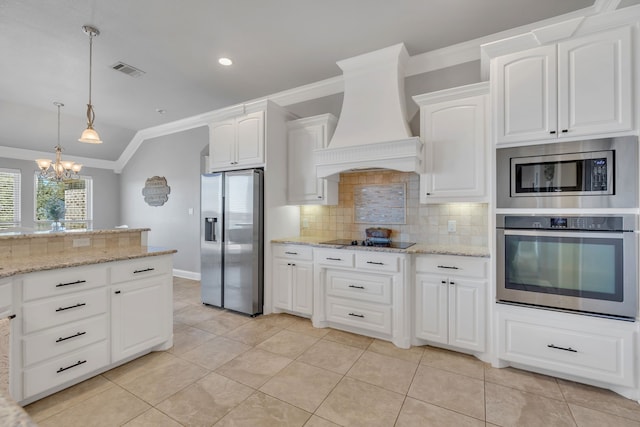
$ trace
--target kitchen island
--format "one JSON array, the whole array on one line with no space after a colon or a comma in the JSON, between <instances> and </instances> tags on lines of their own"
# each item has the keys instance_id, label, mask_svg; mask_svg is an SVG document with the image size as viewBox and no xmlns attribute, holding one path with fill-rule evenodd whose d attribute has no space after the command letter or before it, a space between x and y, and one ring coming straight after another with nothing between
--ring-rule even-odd
<instances>
[{"instance_id":1,"label":"kitchen island","mask_svg":"<svg viewBox=\"0 0 640 427\"><path fill-rule=\"evenodd\" d=\"M172 255L176 250L146 246L148 229L116 229L65 233L0 234L0 254L4 259L0 268L0 317L11 317L9 389L13 398L24 405L65 388L152 351L169 349L172 345Z\"/></svg>"}]
</instances>

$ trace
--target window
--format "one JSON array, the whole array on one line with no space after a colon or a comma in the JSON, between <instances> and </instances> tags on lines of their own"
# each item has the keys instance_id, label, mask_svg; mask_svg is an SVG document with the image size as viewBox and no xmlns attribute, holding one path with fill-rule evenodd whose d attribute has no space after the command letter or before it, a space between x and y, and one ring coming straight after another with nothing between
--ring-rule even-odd
<instances>
[{"instance_id":1,"label":"window","mask_svg":"<svg viewBox=\"0 0 640 427\"><path fill-rule=\"evenodd\" d=\"M92 178L84 175L79 178L62 181L48 180L39 176L39 172L35 172L35 224L38 229L48 229L58 225L67 229L92 229Z\"/></svg>"},{"instance_id":2,"label":"window","mask_svg":"<svg viewBox=\"0 0 640 427\"><path fill-rule=\"evenodd\" d=\"M20 170L0 168L0 229L20 226L21 216L21 190L21 175Z\"/></svg>"}]
</instances>

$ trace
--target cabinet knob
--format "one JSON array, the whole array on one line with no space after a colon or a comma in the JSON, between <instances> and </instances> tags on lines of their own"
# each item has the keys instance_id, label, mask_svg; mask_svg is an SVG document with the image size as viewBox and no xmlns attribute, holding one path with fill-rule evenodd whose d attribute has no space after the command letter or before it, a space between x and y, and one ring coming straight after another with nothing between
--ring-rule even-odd
<instances>
[{"instance_id":1,"label":"cabinet knob","mask_svg":"<svg viewBox=\"0 0 640 427\"><path fill-rule=\"evenodd\" d=\"M119 290L114 292L116 293L114 294L119 294L122 292Z\"/></svg>"},{"instance_id":2,"label":"cabinet knob","mask_svg":"<svg viewBox=\"0 0 640 427\"><path fill-rule=\"evenodd\" d=\"M429 196L432 194L429 192L427 192L426 195Z\"/></svg>"},{"instance_id":3,"label":"cabinet knob","mask_svg":"<svg viewBox=\"0 0 640 427\"><path fill-rule=\"evenodd\" d=\"M564 129L563 128L562 133L568 133L568 129Z\"/></svg>"},{"instance_id":4,"label":"cabinet knob","mask_svg":"<svg viewBox=\"0 0 640 427\"><path fill-rule=\"evenodd\" d=\"M455 285L455 282L451 281L448 283L451 285Z\"/></svg>"},{"instance_id":5,"label":"cabinet knob","mask_svg":"<svg viewBox=\"0 0 640 427\"><path fill-rule=\"evenodd\" d=\"M323 196L319 196L321 195L317 196L318 199L323 199Z\"/></svg>"},{"instance_id":6,"label":"cabinet knob","mask_svg":"<svg viewBox=\"0 0 640 427\"><path fill-rule=\"evenodd\" d=\"M554 130L549 132L551 133L549 134L556 134L556 131Z\"/></svg>"},{"instance_id":7,"label":"cabinet knob","mask_svg":"<svg viewBox=\"0 0 640 427\"><path fill-rule=\"evenodd\" d=\"M446 281L444 280L441 281L442 284L446 284Z\"/></svg>"}]
</instances>

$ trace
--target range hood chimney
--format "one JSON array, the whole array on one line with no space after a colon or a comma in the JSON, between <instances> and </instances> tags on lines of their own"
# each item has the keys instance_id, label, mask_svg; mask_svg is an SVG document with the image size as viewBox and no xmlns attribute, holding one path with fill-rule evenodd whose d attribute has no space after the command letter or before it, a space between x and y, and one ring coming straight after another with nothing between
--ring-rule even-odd
<instances>
[{"instance_id":1,"label":"range hood chimney","mask_svg":"<svg viewBox=\"0 0 640 427\"><path fill-rule=\"evenodd\" d=\"M342 109L335 132L327 148L315 151L316 173L319 178L331 177L345 171L356 169L383 168L422 173L422 144L418 137L412 137L407 123L404 90L405 66L409 56L403 43L341 61L336 64L343 70L344 84L344 95Z\"/></svg>"}]
</instances>

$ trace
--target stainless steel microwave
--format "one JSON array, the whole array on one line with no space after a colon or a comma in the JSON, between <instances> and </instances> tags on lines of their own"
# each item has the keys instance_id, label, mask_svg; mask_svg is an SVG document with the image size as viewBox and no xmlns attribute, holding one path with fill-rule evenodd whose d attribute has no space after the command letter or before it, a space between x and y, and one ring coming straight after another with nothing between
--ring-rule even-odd
<instances>
[{"instance_id":1,"label":"stainless steel microwave","mask_svg":"<svg viewBox=\"0 0 640 427\"><path fill-rule=\"evenodd\" d=\"M626 137L602 139L497 149L497 208L638 208L638 137Z\"/></svg>"}]
</instances>

